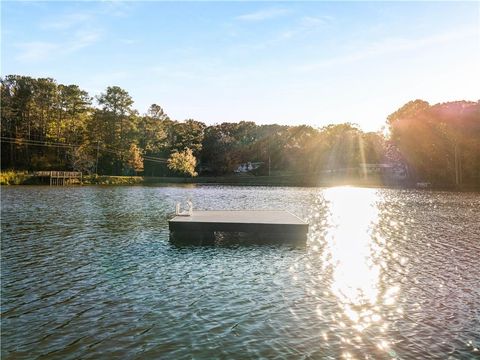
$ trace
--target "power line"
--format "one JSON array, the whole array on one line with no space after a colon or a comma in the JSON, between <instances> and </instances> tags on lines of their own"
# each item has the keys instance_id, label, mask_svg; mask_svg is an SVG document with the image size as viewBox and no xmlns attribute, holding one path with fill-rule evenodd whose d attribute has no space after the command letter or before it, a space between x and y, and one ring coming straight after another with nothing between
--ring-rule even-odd
<instances>
[{"instance_id":1,"label":"power line","mask_svg":"<svg viewBox=\"0 0 480 360\"><path fill-rule=\"evenodd\" d=\"M55 143L43 142L32 140L17 139L1 137L2 142L12 143L18 145L22 145L43 146L50 147L67 148L71 148L77 146L78 148L78 145L74 145L61 143Z\"/></svg>"},{"instance_id":2,"label":"power line","mask_svg":"<svg viewBox=\"0 0 480 360\"><path fill-rule=\"evenodd\" d=\"M161 158L152 157L148 156L142 156L143 159L147 161L156 162L162 163L167 162L167 159ZM104 148L100 148L100 150L110 153L116 154L119 155L123 155L127 153L127 151L117 150L112 150L105 147Z\"/></svg>"},{"instance_id":3,"label":"power line","mask_svg":"<svg viewBox=\"0 0 480 360\"><path fill-rule=\"evenodd\" d=\"M48 142L44 142L37 140L18 139L18 138L5 137L1 137L2 142L11 143L18 145L24 145L39 146L61 148L72 148L79 147L82 145L76 144L60 143ZM124 155L128 153L128 151L112 148L115 150L109 149L106 145L102 145L102 147L98 147L99 150L102 151L118 155ZM145 161L161 163L166 163L168 159L149 156L141 156ZM93 145L86 145L87 147L92 148L95 146Z\"/></svg>"}]
</instances>

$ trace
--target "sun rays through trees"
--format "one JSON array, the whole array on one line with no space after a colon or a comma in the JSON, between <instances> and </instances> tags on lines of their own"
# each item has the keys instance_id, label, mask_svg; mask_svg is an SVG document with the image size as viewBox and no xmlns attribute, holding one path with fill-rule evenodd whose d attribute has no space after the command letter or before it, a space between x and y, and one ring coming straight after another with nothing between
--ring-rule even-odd
<instances>
[{"instance_id":1,"label":"sun rays through trees","mask_svg":"<svg viewBox=\"0 0 480 360\"><path fill-rule=\"evenodd\" d=\"M1 152L2 169L27 170L71 170L108 175L174 176L181 174L190 176L234 174L241 165L255 175L334 176L352 176L365 177L374 170L404 166L411 181L427 181L450 185L480 182L480 102L461 101L432 105L422 100L411 101L387 117L388 136L380 132L364 132L352 123L334 124L319 128L309 126L259 125L249 121L209 125L193 119L179 121L171 119L160 105L152 104L145 114L140 114L133 106L133 100L127 91L117 86L110 87L94 98L76 85L63 85L50 78L36 78L9 74L1 79Z\"/></svg>"}]
</instances>

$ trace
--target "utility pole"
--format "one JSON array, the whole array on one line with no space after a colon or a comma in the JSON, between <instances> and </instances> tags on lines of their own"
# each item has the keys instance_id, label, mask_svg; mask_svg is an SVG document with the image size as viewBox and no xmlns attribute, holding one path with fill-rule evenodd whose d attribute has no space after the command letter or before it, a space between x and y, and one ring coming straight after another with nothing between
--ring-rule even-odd
<instances>
[{"instance_id":1,"label":"utility pole","mask_svg":"<svg viewBox=\"0 0 480 360\"><path fill-rule=\"evenodd\" d=\"M459 156L458 146L456 142L455 144L454 147L454 152L455 172L455 180L456 186L459 186L460 185L462 181L461 176L461 160Z\"/></svg>"},{"instance_id":2,"label":"utility pole","mask_svg":"<svg viewBox=\"0 0 480 360\"><path fill-rule=\"evenodd\" d=\"M458 157L459 167L459 182L461 186L463 182L463 177L462 173L463 175L462 164L462 160L460 156Z\"/></svg>"},{"instance_id":3,"label":"utility pole","mask_svg":"<svg viewBox=\"0 0 480 360\"><path fill-rule=\"evenodd\" d=\"M458 171L458 158L457 147L457 143L455 143L454 150L455 168L455 184L457 187L459 182Z\"/></svg>"},{"instance_id":4,"label":"utility pole","mask_svg":"<svg viewBox=\"0 0 480 360\"><path fill-rule=\"evenodd\" d=\"M96 163L95 174L98 175L98 167L99 151L99 141L97 141L97 145L96 158Z\"/></svg>"}]
</instances>

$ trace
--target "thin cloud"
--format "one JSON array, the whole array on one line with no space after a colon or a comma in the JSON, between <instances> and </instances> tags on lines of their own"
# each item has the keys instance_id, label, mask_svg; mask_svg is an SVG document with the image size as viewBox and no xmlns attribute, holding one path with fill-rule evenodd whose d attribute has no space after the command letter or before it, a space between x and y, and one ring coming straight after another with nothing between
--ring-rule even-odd
<instances>
[{"instance_id":1,"label":"thin cloud","mask_svg":"<svg viewBox=\"0 0 480 360\"><path fill-rule=\"evenodd\" d=\"M334 19L332 16L324 15L320 16L305 16L300 19L300 24L305 27L315 27L325 25L331 23Z\"/></svg>"},{"instance_id":2,"label":"thin cloud","mask_svg":"<svg viewBox=\"0 0 480 360\"><path fill-rule=\"evenodd\" d=\"M33 62L43 60L51 56L51 54L59 49L59 44L49 42L36 41L32 42L28 42L17 45L20 50L20 53L16 59L27 62Z\"/></svg>"},{"instance_id":3,"label":"thin cloud","mask_svg":"<svg viewBox=\"0 0 480 360\"><path fill-rule=\"evenodd\" d=\"M300 35L308 34L322 29L333 21L333 18L329 16L304 16L298 21L297 25L289 29L282 32L280 37L284 39L290 39L296 37Z\"/></svg>"},{"instance_id":4,"label":"thin cloud","mask_svg":"<svg viewBox=\"0 0 480 360\"><path fill-rule=\"evenodd\" d=\"M129 45L133 45L139 43L137 40L131 39L119 39L119 40L122 44Z\"/></svg>"},{"instance_id":5,"label":"thin cloud","mask_svg":"<svg viewBox=\"0 0 480 360\"><path fill-rule=\"evenodd\" d=\"M47 60L56 56L70 54L95 44L101 40L106 32L104 21L104 17L122 17L127 16L132 7L131 5L118 2L109 2L100 2L98 6L89 8L87 11L67 12L57 16L54 18L50 16L42 20L38 25L40 30L44 30L38 34L45 34L54 35L54 41L46 40L41 40L25 42L18 44L19 53L16 58L25 62L31 62Z\"/></svg>"},{"instance_id":6,"label":"thin cloud","mask_svg":"<svg viewBox=\"0 0 480 360\"><path fill-rule=\"evenodd\" d=\"M60 55L70 54L89 46L93 45L101 39L102 32L94 29L88 30L77 30L72 38L63 42L53 42L35 41L22 43L16 46L20 51L17 59L24 62L33 62L44 61Z\"/></svg>"},{"instance_id":7,"label":"thin cloud","mask_svg":"<svg viewBox=\"0 0 480 360\"><path fill-rule=\"evenodd\" d=\"M104 14L108 14L109 16L122 17L128 17L133 9L135 4L129 1L119 0L101 0L100 3L102 5L101 10L98 12L104 15Z\"/></svg>"},{"instance_id":8,"label":"thin cloud","mask_svg":"<svg viewBox=\"0 0 480 360\"><path fill-rule=\"evenodd\" d=\"M101 1L98 7L93 7L86 11L80 11L69 12L46 19L39 25L41 29L50 30L48 29L57 30L67 30L75 27L82 26L86 24L98 22L98 20L106 16L113 17L127 17L134 7L130 4L123 1L109 1Z\"/></svg>"},{"instance_id":9,"label":"thin cloud","mask_svg":"<svg viewBox=\"0 0 480 360\"><path fill-rule=\"evenodd\" d=\"M75 33L75 36L71 42L66 46L66 51L71 52L76 51L91 45L99 41L101 38L102 31L94 29L89 29L85 30L80 30Z\"/></svg>"},{"instance_id":10,"label":"thin cloud","mask_svg":"<svg viewBox=\"0 0 480 360\"><path fill-rule=\"evenodd\" d=\"M297 67L297 71L308 72L328 67L353 63L374 57L416 50L429 46L439 44L443 44L468 37L475 33L476 29L470 27L454 31L416 39L392 38L373 43L361 50L344 55L330 58L314 63L307 64Z\"/></svg>"},{"instance_id":11,"label":"thin cloud","mask_svg":"<svg viewBox=\"0 0 480 360\"><path fill-rule=\"evenodd\" d=\"M93 19L93 14L89 13L71 13L67 14L60 18L47 20L40 24L41 29L65 30L81 25Z\"/></svg>"},{"instance_id":12,"label":"thin cloud","mask_svg":"<svg viewBox=\"0 0 480 360\"><path fill-rule=\"evenodd\" d=\"M262 50L282 44L287 41L301 37L306 37L312 34L315 34L322 31L333 23L334 18L325 14L320 16L304 16L294 20L293 25L287 27L276 33L272 34L269 38L252 41L245 43L234 43L229 49L229 53L234 54L244 54L257 51Z\"/></svg>"},{"instance_id":13,"label":"thin cloud","mask_svg":"<svg viewBox=\"0 0 480 360\"><path fill-rule=\"evenodd\" d=\"M246 21L253 21L251 22L269 20L275 18L281 17L287 15L290 11L286 9L273 8L271 9L265 9L254 12L241 15L236 17L237 20Z\"/></svg>"}]
</instances>

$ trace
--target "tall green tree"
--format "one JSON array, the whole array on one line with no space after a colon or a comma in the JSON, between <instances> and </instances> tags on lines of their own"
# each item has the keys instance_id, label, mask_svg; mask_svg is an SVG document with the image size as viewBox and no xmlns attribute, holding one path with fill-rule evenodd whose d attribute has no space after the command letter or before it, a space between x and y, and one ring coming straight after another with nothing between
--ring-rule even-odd
<instances>
[{"instance_id":1,"label":"tall green tree","mask_svg":"<svg viewBox=\"0 0 480 360\"><path fill-rule=\"evenodd\" d=\"M232 172L238 164L240 160L236 151L235 150L235 141L234 134L235 124L227 123L222 123L222 124L206 127L202 147L202 163L206 172L212 173L218 175Z\"/></svg>"},{"instance_id":2,"label":"tall green tree","mask_svg":"<svg viewBox=\"0 0 480 360\"><path fill-rule=\"evenodd\" d=\"M175 122L173 131L175 132L174 142L171 149L173 151L181 151L188 148L191 149L194 155L198 155L202 148L202 143L204 135L204 130L207 126L203 123L192 119L188 119L182 122Z\"/></svg>"},{"instance_id":3,"label":"tall green tree","mask_svg":"<svg viewBox=\"0 0 480 360\"><path fill-rule=\"evenodd\" d=\"M101 164L100 168L107 173L112 173L118 175L124 174L129 169L126 165L126 157L129 152L130 144L136 139L138 128L138 114L132 107L133 101L128 92L117 86L107 88L105 92L96 97L100 108L95 111L89 128L90 142L93 144L97 143L102 150L99 163Z\"/></svg>"}]
</instances>

